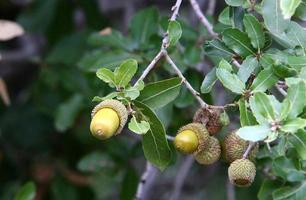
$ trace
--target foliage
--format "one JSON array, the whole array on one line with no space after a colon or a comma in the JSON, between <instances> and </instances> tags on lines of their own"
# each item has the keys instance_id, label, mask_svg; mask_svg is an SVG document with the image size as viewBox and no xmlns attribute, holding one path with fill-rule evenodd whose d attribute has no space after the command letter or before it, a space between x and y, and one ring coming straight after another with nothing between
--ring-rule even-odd
<instances>
[{"instance_id":1,"label":"foliage","mask_svg":"<svg viewBox=\"0 0 306 200\"><path fill-rule=\"evenodd\" d=\"M213 105L218 83L223 86L228 97L223 108L232 103L236 107L230 110L231 119L240 116L237 134L244 140L261 143L260 151L257 157L258 182L249 190L261 200L305 199L306 119L306 32L296 19L305 20L305 1L264 0L260 3L246 0L225 0L227 5L213 24L214 30L219 33L219 38L213 38L204 30L190 27L188 22L182 17L175 21L162 17L156 8L147 8L137 13L131 20L128 34L124 35L115 29L108 33L93 31L106 23L105 19L93 11L95 6L87 11L86 3L80 3L86 14L89 23L85 30L75 33L72 24L72 8L62 0L36 1L32 12L21 13L19 20L29 32L43 32L47 37L50 50L42 59L40 65L47 66L40 69L38 80L30 89L33 95L24 103L17 102L12 108L4 109L1 118L1 142L32 153L24 155L25 159L34 162L32 156L39 157L47 155L48 159L56 160L55 165L62 161L66 167L75 167L89 177L88 187L79 191L64 179L66 174L54 175L51 186L51 195L56 199L61 199L61 191L68 188L66 199L83 198L107 199L114 196L120 182L122 185L120 197L124 199L134 199L139 176L131 159L143 157L165 173L175 162L176 154L167 138L181 126L191 121L193 111L199 106L184 85L185 81L173 71L168 62L163 58L157 62L154 69L144 79L138 79L160 49L166 31L169 44L167 51L185 77L197 91L201 91L200 98ZM90 110L96 103L106 99L117 99L130 109L131 116L127 128L122 135L105 142L97 141L90 136L89 131ZM18 191L16 199L30 199L36 187L29 182ZM195 66L207 59L215 66L203 77L203 73ZM60 19L66 21L54 31L55 22ZM128 137L135 133L142 145ZM13 154L7 154L8 160L14 160ZM243 191L239 190L238 195L243 199ZM17 167L12 173L20 175ZM103 24L96 24L97 19L101 19ZM27 118L31 118L31 122L23 122ZM58 157L57 147L62 151ZM20 133L27 138L19 137ZM278 89L284 92L279 94ZM92 97L93 103L89 102Z\"/></svg>"}]
</instances>

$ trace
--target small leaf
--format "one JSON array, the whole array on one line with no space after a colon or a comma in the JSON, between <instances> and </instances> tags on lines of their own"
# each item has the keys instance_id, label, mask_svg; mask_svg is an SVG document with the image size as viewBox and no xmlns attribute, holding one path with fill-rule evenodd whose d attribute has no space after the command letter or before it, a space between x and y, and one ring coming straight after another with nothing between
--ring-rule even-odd
<instances>
[{"instance_id":1,"label":"small leaf","mask_svg":"<svg viewBox=\"0 0 306 200\"><path fill-rule=\"evenodd\" d=\"M273 195L273 200L290 200L288 199L295 200L303 200L306 195L306 181L299 183L293 186L287 186L281 187L274 191L272 197Z\"/></svg>"},{"instance_id":2,"label":"small leaf","mask_svg":"<svg viewBox=\"0 0 306 200\"><path fill-rule=\"evenodd\" d=\"M82 172L89 173L93 173L98 172L107 168L109 169L113 168L115 164L109 155L101 152L99 151L95 151L86 155L80 159L77 165L77 169L81 171Z\"/></svg>"},{"instance_id":3,"label":"small leaf","mask_svg":"<svg viewBox=\"0 0 306 200\"><path fill-rule=\"evenodd\" d=\"M252 46L257 49L261 49L264 47L265 43L265 37L262 25L260 23L254 16L250 15L245 15L243 21L246 31L251 41Z\"/></svg>"},{"instance_id":4,"label":"small leaf","mask_svg":"<svg viewBox=\"0 0 306 200\"><path fill-rule=\"evenodd\" d=\"M279 157L273 160L272 167L273 173L287 181L293 182L302 181L305 179L305 176L303 171L298 169L296 166L295 162L292 160L283 156L281 157Z\"/></svg>"},{"instance_id":5,"label":"small leaf","mask_svg":"<svg viewBox=\"0 0 306 200\"><path fill-rule=\"evenodd\" d=\"M228 71L228 70L221 68L217 68L216 74L219 80L222 82L223 86L235 93L240 94L242 94L243 93L245 89L245 85L244 84L238 77L238 76L229 72Z\"/></svg>"},{"instance_id":6,"label":"small leaf","mask_svg":"<svg viewBox=\"0 0 306 200\"><path fill-rule=\"evenodd\" d=\"M235 56L235 55L232 50L227 47L223 42L217 39L209 41L204 45L204 50L206 54L206 55L221 58L223 58L227 60L231 60L232 57Z\"/></svg>"},{"instance_id":7,"label":"small leaf","mask_svg":"<svg viewBox=\"0 0 306 200\"><path fill-rule=\"evenodd\" d=\"M115 78L114 73L110 70L106 68L102 68L100 69L96 72L96 76L100 79L106 83L109 83L111 87L115 87Z\"/></svg>"},{"instance_id":8,"label":"small leaf","mask_svg":"<svg viewBox=\"0 0 306 200\"><path fill-rule=\"evenodd\" d=\"M171 160L172 155L168 142L167 142L165 130L163 125L155 114L149 107L142 103L137 101L134 101L135 104L137 108L141 110L142 114L146 116L146 117L150 123L150 128L148 132L144 135L143 136L142 144L145 156L147 160L156 166L161 170L164 170L169 164Z\"/></svg>"},{"instance_id":9,"label":"small leaf","mask_svg":"<svg viewBox=\"0 0 306 200\"><path fill-rule=\"evenodd\" d=\"M264 69L259 73L253 82L253 83L250 88L251 89L253 93L260 92L264 92L271 87L277 83L278 79L273 73L274 72L270 69Z\"/></svg>"},{"instance_id":10,"label":"small leaf","mask_svg":"<svg viewBox=\"0 0 306 200\"><path fill-rule=\"evenodd\" d=\"M151 108L154 109L162 107L166 105L175 99L179 94L181 86L181 79L179 78L173 78L165 80L147 84L143 90L141 91L140 95L137 100L147 105Z\"/></svg>"},{"instance_id":11,"label":"small leaf","mask_svg":"<svg viewBox=\"0 0 306 200\"><path fill-rule=\"evenodd\" d=\"M201 92L204 93L209 93L211 90L213 86L217 80L216 72L216 68L214 68L207 74L206 75L202 83L201 88Z\"/></svg>"},{"instance_id":12,"label":"small leaf","mask_svg":"<svg viewBox=\"0 0 306 200\"><path fill-rule=\"evenodd\" d=\"M170 21L167 32L168 32L169 41L169 45L172 46L174 46L179 40L182 34L182 30L179 22L175 21Z\"/></svg>"},{"instance_id":13,"label":"small leaf","mask_svg":"<svg viewBox=\"0 0 306 200\"><path fill-rule=\"evenodd\" d=\"M295 12L298 6L300 5L301 1L302 0L280 0L280 7L282 11L282 13L285 19L290 19L292 15L294 15Z\"/></svg>"},{"instance_id":14,"label":"small leaf","mask_svg":"<svg viewBox=\"0 0 306 200\"><path fill-rule=\"evenodd\" d=\"M220 14L218 18L218 20L219 22L224 24L227 25L231 26L230 12L230 8L228 7L226 7Z\"/></svg>"},{"instance_id":15,"label":"small leaf","mask_svg":"<svg viewBox=\"0 0 306 200\"><path fill-rule=\"evenodd\" d=\"M137 61L133 59L129 59L125 61L115 70L115 82L118 87L125 87L131 80L137 71L138 65L137 66Z\"/></svg>"},{"instance_id":16,"label":"small leaf","mask_svg":"<svg viewBox=\"0 0 306 200\"><path fill-rule=\"evenodd\" d=\"M14 200L34 200L36 191L36 188L33 182L28 182L20 188L17 192L15 196Z\"/></svg>"},{"instance_id":17,"label":"small leaf","mask_svg":"<svg viewBox=\"0 0 306 200\"><path fill-rule=\"evenodd\" d=\"M285 132L294 133L298 130L300 129L304 129L305 126L306 128L306 119L298 118L297 118L284 122L284 126L283 124L280 129Z\"/></svg>"},{"instance_id":18,"label":"small leaf","mask_svg":"<svg viewBox=\"0 0 306 200\"><path fill-rule=\"evenodd\" d=\"M289 142L290 140L290 142L296 150L298 152L299 156L302 160L306 160L306 134L305 130L299 130L295 133L290 135Z\"/></svg>"},{"instance_id":19,"label":"small leaf","mask_svg":"<svg viewBox=\"0 0 306 200\"><path fill-rule=\"evenodd\" d=\"M223 36L222 39L226 45L239 55L243 57L244 58L250 55L256 55L254 50L251 44L250 40L247 35L247 34L242 32L238 29L228 29L223 32Z\"/></svg>"},{"instance_id":20,"label":"small leaf","mask_svg":"<svg viewBox=\"0 0 306 200\"><path fill-rule=\"evenodd\" d=\"M128 125L128 128L135 133L139 134L143 135L141 134L146 134L150 128L150 124L146 121L142 121L138 122L135 116L133 116L130 121Z\"/></svg>"},{"instance_id":21,"label":"small leaf","mask_svg":"<svg viewBox=\"0 0 306 200\"><path fill-rule=\"evenodd\" d=\"M289 114L289 118L294 118L300 114L303 110L306 104L305 97L306 99L306 86L304 82L302 81L297 84L290 87L289 88L287 92L287 97L285 97L289 99L293 106L290 113Z\"/></svg>"},{"instance_id":22,"label":"small leaf","mask_svg":"<svg viewBox=\"0 0 306 200\"><path fill-rule=\"evenodd\" d=\"M272 198L272 192L277 189L282 185L274 180L271 180L265 179L261 185L260 189L257 196L259 200L271 200Z\"/></svg>"},{"instance_id":23,"label":"small leaf","mask_svg":"<svg viewBox=\"0 0 306 200\"><path fill-rule=\"evenodd\" d=\"M241 65L237 74L240 79L243 83L246 83L251 74L253 73L256 68L258 68L259 63L258 62L256 58L257 57L249 56L243 61L243 63Z\"/></svg>"},{"instance_id":24,"label":"small leaf","mask_svg":"<svg viewBox=\"0 0 306 200\"><path fill-rule=\"evenodd\" d=\"M247 102L245 100L241 99L239 101L240 120L240 122L242 127L247 126L256 125L257 123L256 124L256 119L253 115L247 108Z\"/></svg>"},{"instance_id":25,"label":"small leaf","mask_svg":"<svg viewBox=\"0 0 306 200\"><path fill-rule=\"evenodd\" d=\"M253 126L246 126L239 129L236 133L238 136L245 140L254 142L261 141L267 138L270 133L270 129L268 125L257 125Z\"/></svg>"}]
</instances>

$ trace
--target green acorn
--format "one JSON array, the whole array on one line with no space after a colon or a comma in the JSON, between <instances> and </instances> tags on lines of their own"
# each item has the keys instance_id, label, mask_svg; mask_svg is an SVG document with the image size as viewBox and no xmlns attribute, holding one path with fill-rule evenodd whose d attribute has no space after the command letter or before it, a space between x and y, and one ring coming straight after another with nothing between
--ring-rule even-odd
<instances>
[{"instance_id":1,"label":"green acorn","mask_svg":"<svg viewBox=\"0 0 306 200\"><path fill-rule=\"evenodd\" d=\"M217 138L213 137L210 137L208 147L198 152L194 153L194 156L197 162L204 165L208 165L213 163L219 160L221 153L221 149L220 144Z\"/></svg>"},{"instance_id":2,"label":"green acorn","mask_svg":"<svg viewBox=\"0 0 306 200\"><path fill-rule=\"evenodd\" d=\"M228 174L230 182L235 185L239 187L246 187L250 186L253 182L256 174L256 168L255 166L250 160L246 159L238 159L231 163L229 168L228 169Z\"/></svg>"},{"instance_id":3,"label":"green acorn","mask_svg":"<svg viewBox=\"0 0 306 200\"><path fill-rule=\"evenodd\" d=\"M223 148L226 161L230 163L238 159L240 159L242 158L244 153L248 147L249 143L249 142L244 140L241 138L235 133L237 131L233 131L225 137L224 144L224 148ZM248 159L253 160L254 160L258 151L258 145L257 143L255 147L253 147L253 148L248 155Z\"/></svg>"},{"instance_id":4,"label":"green acorn","mask_svg":"<svg viewBox=\"0 0 306 200\"><path fill-rule=\"evenodd\" d=\"M91 121L90 128L92 135L99 139L103 140L111 137L120 133L126 123L128 117L128 113L126 108L120 101L114 100L105 100L97 105L93 110L91 116L92 114L92 119Z\"/></svg>"},{"instance_id":5,"label":"green acorn","mask_svg":"<svg viewBox=\"0 0 306 200\"><path fill-rule=\"evenodd\" d=\"M187 125L186 125L179 129L179 130L174 140L174 144L177 150L183 153L190 154L194 152L199 151L207 146L209 137L209 135L206 129L202 124L198 123L191 123Z\"/></svg>"}]
</instances>

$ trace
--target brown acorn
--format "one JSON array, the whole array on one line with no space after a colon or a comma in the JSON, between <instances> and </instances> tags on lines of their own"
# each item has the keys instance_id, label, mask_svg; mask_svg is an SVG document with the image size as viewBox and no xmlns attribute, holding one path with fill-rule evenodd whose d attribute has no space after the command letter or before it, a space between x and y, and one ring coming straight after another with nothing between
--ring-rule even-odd
<instances>
[{"instance_id":1,"label":"brown acorn","mask_svg":"<svg viewBox=\"0 0 306 200\"><path fill-rule=\"evenodd\" d=\"M239 187L246 187L250 186L253 182L256 174L256 168L255 166L250 160L246 159L238 159L231 163L229 168L228 169L228 174L230 182L235 185Z\"/></svg>"},{"instance_id":2,"label":"brown acorn","mask_svg":"<svg viewBox=\"0 0 306 200\"><path fill-rule=\"evenodd\" d=\"M237 131L233 131L225 137L223 149L224 154L226 161L230 163L238 159L241 159L247 148L248 148L249 142L244 140L241 138L235 133ZM253 148L248 155L248 159L253 160L254 160L258 151L258 144L255 145L257 146L253 147Z\"/></svg>"},{"instance_id":3,"label":"brown acorn","mask_svg":"<svg viewBox=\"0 0 306 200\"><path fill-rule=\"evenodd\" d=\"M198 109L193 118L193 121L197 123L202 123L207 129L210 135L212 135L212 136L216 134L221 130L223 126L225 126L229 124L229 118L226 112L221 108L210 107L208 108L202 108Z\"/></svg>"},{"instance_id":4,"label":"brown acorn","mask_svg":"<svg viewBox=\"0 0 306 200\"><path fill-rule=\"evenodd\" d=\"M219 160L221 153L221 149L220 144L217 138L213 137L210 137L208 147L198 152L194 153L194 156L197 162L204 165L208 165L213 163Z\"/></svg>"},{"instance_id":5,"label":"brown acorn","mask_svg":"<svg viewBox=\"0 0 306 200\"><path fill-rule=\"evenodd\" d=\"M199 151L207 146L209 138L209 136L208 132L204 126L202 124L198 123L191 123L189 124L184 126L180 128L174 140L174 144L177 150L183 153L190 154L194 152Z\"/></svg>"}]
</instances>

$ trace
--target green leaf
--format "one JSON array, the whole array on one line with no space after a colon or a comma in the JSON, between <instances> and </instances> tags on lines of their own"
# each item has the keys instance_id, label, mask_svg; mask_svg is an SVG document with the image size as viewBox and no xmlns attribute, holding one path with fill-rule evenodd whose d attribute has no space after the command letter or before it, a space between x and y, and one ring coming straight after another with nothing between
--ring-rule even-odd
<instances>
[{"instance_id":1,"label":"green leaf","mask_svg":"<svg viewBox=\"0 0 306 200\"><path fill-rule=\"evenodd\" d=\"M276 34L283 34L283 33L287 28L289 25L289 20L284 19L280 9L280 1L278 0L263 0L262 5L262 12L264 20L264 22L267 28L271 33Z\"/></svg>"},{"instance_id":2,"label":"green leaf","mask_svg":"<svg viewBox=\"0 0 306 200\"><path fill-rule=\"evenodd\" d=\"M281 184L274 180L269 180L265 179L261 185L260 189L257 196L259 200L271 200L272 198L272 192L277 189L281 186Z\"/></svg>"},{"instance_id":3,"label":"green leaf","mask_svg":"<svg viewBox=\"0 0 306 200\"><path fill-rule=\"evenodd\" d=\"M242 32L238 29L228 29L223 32L223 35L222 39L225 44L236 53L244 58L250 55L256 55L254 50L251 44L250 40L247 35L247 34Z\"/></svg>"},{"instance_id":4,"label":"green leaf","mask_svg":"<svg viewBox=\"0 0 306 200\"><path fill-rule=\"evenodd\" d=\"M295 76L297 75L297 71L289 66L281 64L274 64L273 66L272 64L272 69L275 75L276 75L281 78L285 78Z\"/></svg>"},{"instance_id":5,"label":"green leaf","mask_svg":"<svg viewBox=\"0 0 306 200\"><path fill-rule=\"evenodd\" d=\"M231 6L242 6L246 0L225 0L226 3Z\"/></svg>"},{"instance_id":6,"label":"green leaf","mask_svg":"<svg viewBox=\"0 0 306 200\"><path fill-rule=\"evenodd\" d=\"M100 79L106 83L109 83L111 87L115 87L116 83L115 85L115 78L114 73L110 70L106 68L102 68L100 69L96 72L96 76Z\"/></svg>"},{"instance_id":7,"label":"green leaf","mask_svg":"<svg viewBox=\"0 0 306 200\"><path fill-rule=\"evenodd\" d=\"M231 73L227 70L222 68L217 68L216 73L217 76L220 81L222 82L223 86L235 93L240 94L241 94L244 92L245 88L245 86L243 82L239 79L237 75Z\"/></svg>"},{"instance_id":8,"label":"green leaf","mask_svg":"<svg viewBox=\"0 0 306 200\"><path fill-rule=\"evenodd\" d=\"M280 0L280 7L282 11L282 13L285 19L290 19L292 15L294 15L295 12L298 6L300 5L301 1L302 0Z\"/></svg>"},{"instance_id":9,"label":"green leaf","mask_svg":"<svg viewBox=\"0 0 306 200\"><path fill-rule=\"evenodd\" d=\"M169 44L170 46L174 46L179 40L182 34L182 30L179 22L175 21L171 21L169 22L168 31L167 29L169 40Z\"/></svg>"},{"instance_id":10,"label":"green leaf","mask_svg":"<svg viewBox=\"0 0 306 200\"><path fill-rule=\"evenodd\" d=\"M150 125L147 121L143 121L143 120L139 122L137 120L135 116L133 116L130 121L128 125L128 128L135 133L139 134L143 135L141 134L146 134L150 129Z\"/></svg>"},{"instance_id":11,"label":"green leaf","mask_svg":"<svg viewBox=\"0 0 306 200\"><path fill-rule=\"evenodd\" d=\"M289 118L294 118L300 114L303 110L306 104L305 97L306 99L306 88L305 83L301 81L298 84L290 86L287 92L287 98L289 99L293 106L289 115Z\"/></svg>"},{"instance_id":12,"label":"green leaf","mask_svg":"<svg viewBox=\"0 0 306 200\"><path fill-rule=\"evenodd\" d=\"M158 12L156 8L147 8L138 12L135 14L130 22L129 28L131 33L133 37L137 42L140 45L148 43L151 36L157 32L158 28L158 24L159 16Z\"/></svg>"},{"instance_id":13,"label":"green leaf","mask_svg":"<svg viewBox=\"0 0 306 200\"><path fill-rule=\"evenodd\" d=\"M235 56L235 55L232 50L227 47L223 42L217 39L209 41L204 45L204 50L206 54L206 55L211 56L217 57L219 58L223 58L227 60L231 60L231 58Z\"/></svg>"},{"instance_id":14,"label":"green leaf","mask_svg":"<svg viewBox=\"0 0 306 200\"><path fill-rule=\"evenodd\" d=\"M291 66L293 68L297 70L301 70L304 67L306 67L306 56L288 56L287 59L287 64Z\"/></svg>"},{"instance_id":15,"label":"green leaf","mask_svg":"<svg viewBox=\"0 0 306 200\"><path fill-rule=\"evenodd\" d=\"M256 68L258 68L259 64L256 57L250 56L248 56L243 62L241 65L237 74L240 80L244 83L246 83L251 74L253 73Z\"/></svg>"},{"instance_id":16,"label":"green leaf","mask_svg":"<svg viewBox=\"0 0 306 200\"><path fill-rule=\"evenodd\" d=\"M280 129L285 132L294 133L298 130L303 128L306 127L306 119L298 118L296 118L285 122L284 123L281 127Z\"/></svg>"},{"instance_id":17,"label":"green leaf","mask_svg":"<svg viewBox=\"0 0 306 200\"><path fill-rule=\"evenodd\" d=\"M236 133L238 136L245 140L254 142L261 141L267 138L271 131L268 125L257 125L253 126L246 126L239 129L238 130Z\"/></svg>"},{"instance_id":18,"label":"green leaf","mask_svg":"<svg viewBox=\"0 0 306 200\"><path fill-rule=\"evenodd\" d=\"M305 130L299 130L295 133L290 135L289 142L291 143L298 153L299 157L303 160L306 160L306 134Z\"/></svg>"},{"instance_id":19,"label":"green leaf","mask_svg":"<svg viewBox=\"0 0 306 200\"><path fill-rule=\"evenodd\" d=\"M240 122L242 127L246 126L250 126L258 124L256 123L256 119L253 115L247 108L247 102L245 100L241 99L239 101L240 120Z\"/></svg>"},{"instance_id":20,"label":"green leaf","mask_svg":"<svg viewBox=\"0 0 306 200\"><path fill-rule=\"evenodd\" d=\"M259 73L253 82L253 83L250 88L251 89L253 93L260 92L264 92L271 87L277 83L278 79L273 73L274 72L270 69L264 69Z\"/></svg>"},{"instance_id":21,"label":"green leaf","mask_svg":"<svg viewBox=\"0 0 306 200\"><path fill-rule=\"evenodd\" d=\"M99 151L95 151L88 154L81 158L77 165L77 169L81 171L82 172L89 173L93 173L98 172L107 168L110 169L114 167L115 163L114 163L109 155L101 152Z\"/></svg>"},{"instance_id":22,"label":"green leaf","mask_svg":"<svg viewBox=\"0 0 306 200\"><path fill-rule=\"evenodd\" d=\"M230 72L234 71L233 70L232 67L233 66L229 63L224 59L223 59L219 62L219 66L218 67L226 70Z\"/></svg>"},{"instance_id":23,"label":"green leaf","mask_svg":"<svg viewBox=\"0 0 306 200\"><path fill-rule=\"evenodd\" d=\"M231 26L230 12L230 8L228 7L226 7L220 14L218 17L218 21L223 24Z\"/></svg>"},{"instance_id":24,"label":"green leaf","mask_svg":"<svg viewBox=\"0 0 306 200\"><path fill-rule=\"evenodd\" d=\"M263 124L274 121L275 119L275 110L270 99L265 93L259 92L257 93L255 93L250 99L250 106L253 113L257 120L260 124Z\"/></svg>"},{"instance_id":25,"label":"green leaf","mask_svg":"<svg viewBox=\"0 0 306 200\"><path fill-rule=\"evenodd\" d=\"M305 198L306 194L306 183L305 181L293 186L295 187L289 186L285 186L278 189L273 192L273 200L290 200L288 199L297 200L302 200Z\"/></svg>"},{"instance_id":26,"label":"green leaf","mask_svg":"<svg viewBox=\"0 0 306 200\"><path fill-rule=\"evenodd\" d=\"M257 18L251 15L245 15L243 21L246 31L251 41L252 46L256 49L261 49L264 47L265 43L265 37L262 25L260 23L257 19Z\"/></svg>"},{"instance_id":27,"label":"green leaf","mask_svg":"<svg viewBox=\"0 0 306 200\"><path fill-rule=\"evenodd\" d=\"M72 126L79 112L82 108L83 96L79 95L80 94L76 94L73 96L65 102L60 105L57 110L55 118L55 126L58 131L63 132L65 131Z\"/></svg>"},{"instance_id":28,"label":"green leaf","mask_svg":"<svg viewBox=\"0 0 306 200\"><path fill-rule=\"evenodd\" d=\"M120 65L115 71L115 82L118 87L123 87L123 88L128 85L128 84L131 80L137 71L138 65L137 66L137 61L133 59L129 59L120 64L122 65Z\"/></svg>"},{"instance_id":29,"label":"green leaf","mask_svg":"<svg viewBox=\"0 0 306 200\"><path fill-rule=\"evenodd\" d=\"M17 192L14 198L14 200L34 200L36 191L36 188L33 182L28 182L20 188Z\"/></svg>"},{"instance_id":30,"label":"green leaf","mask_svg":"<svg viewBox=\"0 0 306 200\"><path fill-rule=\"evenodd\" d=\"M142 144L145 156L147 160L156 166L161 170L164 170L169 164L171 160L171 151L166 138L166 134L163 125L155 114L149 107L142 103L137 101L134 102L137 108L141 110L142 114L146 116L146 117L150 123L150 128L148 132L144 135L143 134Z\"/></svg>"},{"instance_id":31,"label":"green leaf","mask_svg":"<svg viewBox=\"0 0 306 200\"><path fill-rule=\"evenodd\" d=\"M179 94L181 86L181 79L176 77L177 78L173 78L156 82L147 84L143 90L141 91L140 95L137 100L149 106L150 108L155 109L162 107L173 101Z\"/></svg>"},{"instance_id":32,"label":"green leaf","mask_svg":"<svg viewBox=\"0 0 306 200\"><path fill-rule=\"evenodd\" d=\"M207 74L206 75L202 83L201 88L201 92L204 93L209 93L211 90L213 86L217 80L216 72L216 68L214 68Z\"/></svg>"},{"instance_id":33,"label":"green leaf","mask_svg":"<svg viewBox=\"0 0 306 200\"><path fill-rule=\"evenodd\" d=\"M140 56L122 51L117 50L113 51L107 51L107 52L99 50L98 50L85 54L81 59L78 64L79 68L82 70L91 72L95 72L102 67L104 67L110 69L115 69L121 63L127 59L135 59L138 61L142 61L142 59Z\"/></svg>"},{"instance_id":34,"label":"green leaf","mask_svg":"<svg viewBox=\"0 0 306 200\"><path fill-rule=\"evenodd\" d=\"M303 181L305 177L304 173L303 171L298 169L296 166L295 162L292 160L283 156L281 157L279 157L273 160L272 167L272 169L275 175L276 175L283 178L284 180L292 182Z\"/></svg>"},{"instance_id":35,"label":"green leaf","mask_svg":"<svg viewBox=\"0 0 306 200\"><path fill-rule=\"evenodd\" d=\"M286 119L291 111L291 110L293 106L289 99L285 98L287 99L284 99L281 105L280 120L282 121Z\"/></svg>"}]
</instances>

